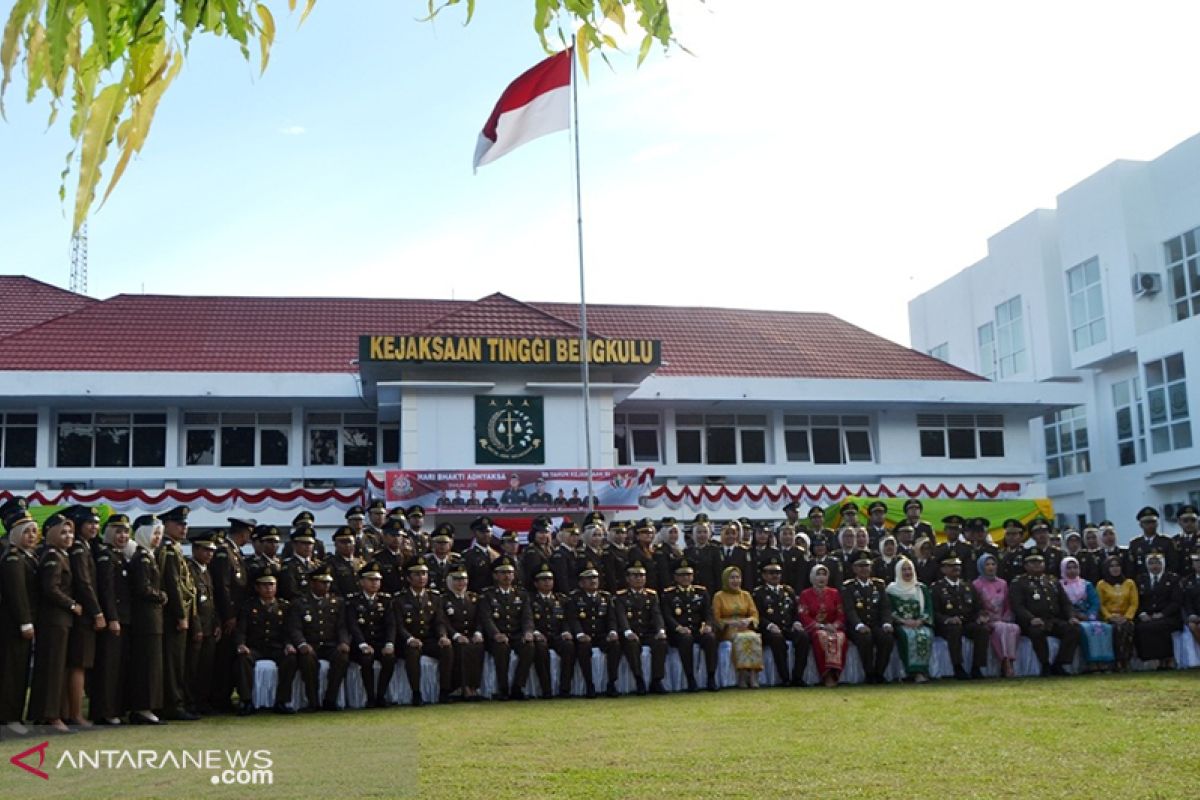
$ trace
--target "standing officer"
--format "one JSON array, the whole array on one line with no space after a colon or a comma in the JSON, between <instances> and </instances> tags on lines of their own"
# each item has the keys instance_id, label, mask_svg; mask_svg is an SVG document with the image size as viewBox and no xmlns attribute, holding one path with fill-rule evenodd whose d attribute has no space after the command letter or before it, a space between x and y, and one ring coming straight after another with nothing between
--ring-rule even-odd
<instances>
[{"instance_id":1,"label":"standing officer","mask_svg":"<svg viewBox=\"0 0 1200 800\"><path fill-rule=\"evenodd\" d=\"M841 589L846 620L845 625L848 638L856 645L862 661L867 683L877 684L886 682L885 674L889 664L894 644L893 617L885 595L886 581L871 576L872 559L864 552L852 565L854 577L844 582Z\"/></svg>"},{"instance_id":2,"label":"standing officer","mask_svg":"<svg viewBox=\"0 0 1200 800\"><path fill-rule=\"evenodd\" d=\"M96 588L96 568L93 548L98 543L99 517L94 510L77 504L62 513L74 523L75 537L68 553L73 583L72 592L84 609L83 613L73 620L68 646L68 666L67 718L79 721L83 721L82 704L86 676L94 667L97 633L107 628L106 618L99 603Z\"/></svg>"},{"instance_id":3,"label":"standing officer","mask_svg":"<svg viewBox=\"0 0 1200 800\"><path fill-rule=\"evenodd\" d=\"M1011 607L1023 634L1029 637L1044 674L1047 670L1054 675L1065 675L1064 666L1071 663L1080 637L1078 622L1073 618L1071 605L1059 583L1044 573L1046 560L1042 554L1034 552L1025 557L1026 573L1011 580L1009 598ZM1060 638L1060 648L1054 664L1050 664L1047 638L1052 635Z\"/></svg>"},{"instance_id":4,"label":"standing officer","mask_svg":"<svg viewBox=\"0 0 1200 800\"><path fill-rule=\"evenodd\" d=\"M196 592L182 549L188 528L189 506L183 505L170 510L160 518L163 524L164 536L156 556L167 603L164 609L163 642L163 710L165 719L191 721L199 718L186 709L186 655L190 621L193 617Z\"/></svg>"},{"instance_id":5,"label":"standing officer","mask_svg":"<svg viewBox=\"0 0 1200 800\"><path fill-rule=\"evenodd\" d=\"M308 591L308 576L318 564L313 555L316 538L313 528L309 526L301 526L290 532L292 554L283 560L279 575L278 596L289 602Z\"/></svg>"},{"instance_id":6,"label":"standing officer","mask_svg":"<svg viewBox=\"0 0 1200 800\"><path fill-rule=\"evenodd\" d=\"M923 537L928 538L933 545L937 543L934 530L931 524L922 520L923 504L920 500L913 498L904 502L903 509L907 523L912 527L914 541Z\"/></svg>"},{"instance_id":7,"label":"standing officer","mask_svg":"<svg viewBox=\"0 0 1200 800\"><path fill-rule=\"evenodd\" d=\"M740 528L739 523L731 521L726 523L721 529L719 551L721 560L718 575L718 583L714 586L709 586L710 591L714 592L720 589L719 575L729 566L737 566L743 576L743 587L747 592L753 589L755 570L753 560L753 556L748 546L739 543Z\"/></svg>"},{"instance_id":8,"label":"standing officer","mask_svg":"<svg viewBox=\"0 0 1200 800\"><path fill-rule=\"evenodd\" d=\"M428 570L428 580L427 585L437 591L446 586L446 579L461 558L459 554L452 552L455 534L454 526L449 523L440 523L431 538L432 552L425 555L424 562Z\"/></svg>"},{"instance_id":9,"label":"standing officer","mask_svg":"<svg viewBox=\"0 0 1200 800\"><path fill-rule=\"evenodd\" d=\"M242 703L239 716L254 714L253 692L256 661L266 659L274 661L278 670L274 712L282 714L295 713L288 705L292 692L297 666L295 648L286 636L287 601L277 598L277 578L269 568L255 579L256 596L248 601L242 612L235 634L236 650L238 657L238 690Z\"/></svg>"},{"instance_id":10,"label":"standing officer","mask_svg":"<svg viewBox=\"0 0 1200 800\"><path fill-rule=\"evenodd\" d=\"M473 542L462 554L462 566L467 572L469 582L468 587L471 592L477 593L492 583L492 563L501 555L491 546L492 536L492 521L490 517L481 516L475 518L470 524Z\"/></svg>"},{"instance_id":11,"label":"standing officer","mask_svg":"<svg viewBox=\"0 0 1200 800\"><path fill-rule=\"evenodd\" d=\"M549 563L554 581L554 592L561 594L567 594L575 589L578 573L577 556L580 540L580 532L572 520L568 519L560 526L557 536L558 544L550 556Z\"/></svg>"},{"instance_id":12,"label":"standing officer","mask_svg":"<svg viewBox=\"0 0 1200 800\"><path fill-rule=\"evenodd\" d=\"M501 556L493 566L494 585L482 591L482 615L487 649L494 661L497 692L496 699L525 700L523 688L528 678L532 660L532 620L528 595L523 589L514 587L516 569L511 557ZM515 647L518 658L514 685L510 692L509 672L510 654Z\"/></svg>"},{"instance_id":13,"label":"standing officer","mask_svg":"<svg viewBox=\"0 0 1200 800\"><path fill-rule=\"evenodd\" d=\"M1177 571L1174 542L1158 531L1159 515L1155 508L1147 506L1137 511L1137 521L1141 529L1142 535L1131 540L1128 546L1127 555L1130 568L1125 574L1136 579L1137 575L1147 572L1146 557L1151 553L1159 553L1164 556L1168 571Z\"/></svg>"},{"instance_id":14,"label":"standing officer","mask_svg":"<svg viewBox=\"0 0 1200 800\"><path fill-rule=\"evenodd\" d=\"M484 637L480 619L480 608L477 594L467 588L469 584L469 575L464 564L460 562L448 577L449 591L441 594L442 615L447 633L453 644L453 671L450 685L444 688L450 691L461 689L462 700L474 702L481 699L479 693L482 676Z\"/></svg>"},{"instance_id":15,"label":"standing officer","mask_svg":"<svg viewBox=\"0 0 1200 800\"><path fill-rule=\"evenodd\" d=\"M249 576L242 548L249 540L257 522L251 519L228 518L229 526L228 535L217 540L218 547L209 566L215 610L221 625L221 635L215 644L213 668L213 694L210 704L217 712L228 712L232 710L230 695L234 687L236 657L234 635L241 607L245 604L249 593Z\"/></svg>"},{"instance_id":16,"label":"standing officer","mask_svg":"<svg viewBox=\"0 0 1200 800\"><path fill-rule=\"evenodd\" d=\"M365 564L359 572L359 590L346 598L346 618L352 646L352 658L360 667L368 707L386 707L390 704L386 694L394 672L396 657L395 651L396 627L390 594L380 591L382 576L378 562L372 561ZM377 659L382 667L377 678L374 673L374 663Z\"/></svg>"},{"instance_id":17,"label":"standing officer","mask_svg":"<svg viewBox=\"0 0 1200 800\"><path fill-rule=\"evenodd\" d=\"M971 558L972 550L970 544L961 538L966 521L961 515L951 514L942 519L946 539L943 543L935 545L932 556L935 562L940 565L949 557L954 556L964 562Z\"/></svg>"},{"instance_id":18,"label":"standing officer","mask_svg":"<svg viewBox=\"0 0 1200 800\"><path fill-rule=\"evenodd\" d=\"M722 555L720 548L711 541L711 523L707 514L699 512L694 519L692 525L692 545L685 548L684 556L694 570L693 585L703 587L710 595L720 588L721 559Z\"/></svg>"},{"instance_id":19,"label":"standing officer","mask_svg":"<svg viewBox=\"0 0 1200 800\"><path fill-rule=\"evenodd\" d=\"M715 624L712 615L707 587L694 585L694 569L685 557L674 570L674 584L662 593L662 612L669 642L678 652L689 693L699 690L695 679L694 644L699 644L704 655L707 678L706 688L710 691L717 691L715 676L717 664L717 645L714 633Z\"/></svg>"},{"instance_id":20,"label":"standing officer","mask_svg":"<svg viewBox=\"0 0 1200 800\"><path fill-rule=\"evenodd\" d=\"M347 510L344 516L347 526L353 533L357 542L356 549L356 554L365 559L373 557L374 553L382 547L382 526L377 530L366 525L366 515L363 508L357 504Z\"/></svg>"},{"instance_id":21,"label":"standing officer","mask_svg":"<svg viewBox=\"0 0 1200 800\"><path fill-rule=\"evenodd\" d=\"M1003 523L1005 534L1004 546L997 555L998 563L998 574L1004 579L1009 581L1025 573L1024 559L1027 553L1024 546L1025 532L1025 526L1020 520L1013 518L1008 518Z\"/></svg>"},{"instance_id":22,"label":"standing officer","mask_svg":"<svg viewBox=\"0 0 1200 800\"><path fill-rule=\"evenodd\" d=\"M124 514L111 514L105 522L103 537L96 538L96 586L98 599L107 622L106 630L98 633L95 663L88 688L90 717L93 723L109 725L120 724L120 718L126 707L123 685L130 652L132 602L128 577L128 567L125 550L130 538L130 518Z\"/></svg>"},{"instance_id":23,"label":"standing officer","mask_svg":"<svg viewBox=\"0 0 1200 800\"><path fill-rule=\"evenodd\" d=\"M334 552L326 559L333 582L332 591L340 597L344 598L357 591L357 575L363 564L363 559L355 555L355 535L348 526L340 526L332 535Z\"/></svg>"},{"instance_id":24,"label":"standing officer","mask_svg":"<svg viewBox=\"0 0 1200 800\"><path fill-rule=\"evenodd\" d=\"M305 689L307 701L306 711L335 711L349 664L350 638L345 619L345 598L331 592L334 577L328 564L316 566L308 576L308 590L296 597L290 605L287 626L288 639L296 649L298 667ZM320 660L326 660L329 665L324 702L320 702L319 690Z\"/></svg>"},{"instance_id":25,"label":"standing officer","mask_svg":"<svg viewBox=\"0 0 1200 800\"><path fill-rule=\"evenodd\" d=\"M263 524L255 527L252 536L255 546L256 553L246 561L246 566L249 583L256 583L257 577L269 571L272 575L277 575L281 568L281 562L277 555L279 545L281 537L277 526Z\"/></svg>"},{"instance_id":26,"label":"standing officer","mask_svg":"<svg viewBox=\"0 0 1200 800\"><path fill-rule=\"evenodd\" d=\"M366 508L367 518L363 528L364 532L370 533L378 537L382 534L382 530L388 519L388 513L385 501L378 498L371 501Z\"/></svg>"},{"instance_id":27,"label":"standing officer","mask_svg":"<svg viewBox=\"0 0 1200 800\"><path fill-rule=\"evenodd\" d=\"M885 525L887 509L886 502L876 500L867 505L868 522L865 526L869 535L870 549L878 552L880 548L880 541L891 533Z\"/></svg>"},{"instance_id":28,"label":"standing officer","mask_svg":"<svg viewBox=\"0 0 1200 800\"><path fill-rule=\"evenodd\" d=\"M773 555L762 565L761 574L764 582L756 587L752 593L759 615L758 627L762 634L764 647L770 648L781 685L802 686L810 647L809 638L796 614L796 593L793 587L782 583L783 566L778 555ZM793 646L795 664L793 669L789 671L787 644L790 640Z\"/></svg>"},{"instance_id":29,"label":"standing officer","mask_svg":"<svg viewBox=\"0 0 1200 800\"><path fill-rule=\"evenodd\" d=\"M412 694L412 706L421 706L423 702L421 687L421 656L426 655L439 661L439 702L448 702L453 666L453 648L442 617L441 601L438 591L428 588L430 570L421 557L407 567L408 587L393 597L393 613L396 619L397 637L403 648L406 673Z\"/></svg>"},{"instance_id":30,"label":"standing officer","mask_svg":"<svg viewBox=\"0 0 1200 800\"><path fill-rule=\"evenodd\" d=\"M647 688L642 666L641 649L643 642L651 648L651 673L650 690L656 694L666 694L662 681L664 676L667 638L659 600L656 591L646 587L647 567L639 560L633 560L627 568L627 588L617 592L614 601L617 630L621 632L623 648L626 659L635 678L638 695L646 695Z\"/></svg>"},{"instance_id":31,"label":"standing officer","mask_svg":"<svg viewBox=\"0 0 1200 800\"><path fill-rule=\"evenodd\" d=\"M216 645L221 636L222 628L215 604L214 591L210 567L215 555L218 545L214 534L189 534L188 538L191 545L191 555L186 561L196 592L196 599L189 627L189 633L185 659L187 709L194 714L211 713L209 702L213 691L213 683Z\"/></svg>"},{"instance_id":32,"label":"standing officer","mask_svg":"<svg viewBox=\"0 0 1200 800\"><path fill-rule=\"evenodd\" d=\"M399 524L390 521L385 527L383 535L383 546L374 553L372 559L381 575L381 589L390 595L400 591L407 585L405 567L410 559L409 553L402 545L403 533Z\"/></svg>"},{"instance_id":33,"label":"standing officer","mask_svg":"<svg viewBox=\"0 0 1200 800\"><path fill-rule=\"evenodd\" d=\"M778 528L778 535L780 544L778 553L782 570L782 583L790 587L797 593L802 590L806 574L808 570L807 561L807 552L796 545L797 533L795 528L791 524L785 523Z\"/></svg>"},{"instance_id":34,"label":"standing officer","mask_svg":"<svg viewBox=\"0 0 1200 800\"><path fill-rule=\"evenodd\" d=\"M533 630L533 661L541 691L540 696L544 699L552 697L552 688L550 650L557 652L559 659L560 675L558 696L570 697L575 665L575 648L567 620L567 601L565 595L554 591L558 576L549 564L544 564L535 576L535 590L530 597L531 614ZM576 579L572 574L572 585Z\"/></svg>"},{"instance_id":35,"label":"standing officer","mask_svg":"<svg viewBox=\"0 0 1200 800\"><path fill-rule=\"evenodd\" d=\"M981 607L978 596L973 586L962 578L962 563L957 557L951 556L942 562L943 578L933 584L931 588L935 634L947 641L956 679L982 679L982 669L987 660L990 630L977 622ZM970 638L973 644L972 665L969 676L962 664L962 641L964 636Z\"/></svg>"},{"instance_id":36,"label":"standing officer","mask_svg":"<svg viewBox=\"0 0 1200 800\"><path fill-rule=\"evenodd\" d=\"M619 637L615 629L615 620L612 596L607 592L599 589L600 574L595 564L586 562L579 576L579 588L569 597L568 612L570 627L576 643L576 661L580 664L585 683L586 695L589 699L596 697L592 666L593 647L600 647L604 650L607 661L607 693L610 698L618 696L616 684L620 660L620 650Z\"/></svg>"}]
</instances>

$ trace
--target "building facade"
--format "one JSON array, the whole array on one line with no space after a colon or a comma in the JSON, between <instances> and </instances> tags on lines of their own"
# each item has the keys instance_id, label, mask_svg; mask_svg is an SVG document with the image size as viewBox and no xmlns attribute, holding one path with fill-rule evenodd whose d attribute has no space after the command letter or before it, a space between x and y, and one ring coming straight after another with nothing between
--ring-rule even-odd
<instances>
[{"instance_id":1,"label":"building facade","mask_svg":"<svg viewBox=\"0 0 1200 800\"><path fill-rule=\"evenodd\" d=\"M498 293L475 301L121 295L97 302L21 277L0 277L0 496L24 493L44 502L100 502L135 512L189 502L195 524L219 525L235 509L280 524L309 507L323 529L341 523L346 507L375 494L399 505L398 486L449 492L499 489L512 472L578 481L590 440L593 466L636 481L635 500L614 505L616 517L708 514L777 519L788 500L824 505L851 494L933 498L1041 498L1046 496L1037 444L1030 440L1030 419L1080 403L1078 386L1000 384L868 333L828 314L637 306L589 306L589 430L585 429L578 308L566 303L527 303ZM487 505L450 505L449 495L436 515L459 524Z\"/></svg>"},{"instance_id":2,"label":"building facade","mask_svg":"<svg viewBox=\"0 0 1200 800\"><path fill-rule=\"evenodd\" d=\"M909 302L912 347L1006 385L1019 385L1034 393L1051 383L1078 385L1086 399L1076 407L1051 412L1032 423L1030 437L1045 476L1047 490L1063 523L1112 519L1125 534L1136 532L1135 511L1146 504L1163 508L1170 527L1178 504L1200 502L1200 450L1195 445L1194 423L1200 412L1200 138L1195 136L1150 162L1117 161L1058 195L1055 209L1037 209L989 239L987 257Z\"/></svg>"}]
</instances>

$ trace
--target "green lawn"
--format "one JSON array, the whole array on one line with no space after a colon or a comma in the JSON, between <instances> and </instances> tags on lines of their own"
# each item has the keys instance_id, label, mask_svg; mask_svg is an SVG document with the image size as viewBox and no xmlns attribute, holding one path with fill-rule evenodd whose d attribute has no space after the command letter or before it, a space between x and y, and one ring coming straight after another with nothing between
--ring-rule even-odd
<instances>
[{"instance_id":1,"label":"green lawn","mask_svg":"<svg viewBox=\"0 0 1200 800\"><path fill-rule=\"evenodd\" d=\"M49 782L26 775L6 761L36 740L4 741L0 770L0 797L347 797L496 798L789 797L1121 798L1192 798L1200 796L1200 671L1115 676L872 687L740 690L662 697L479 704L279 717L271 714L85 733L51 740L46 764L53 765L63 748L270 748L276 764L273 787L213 787L208 772L100 770L51 774Z\"/></svg>"}]
</instances>

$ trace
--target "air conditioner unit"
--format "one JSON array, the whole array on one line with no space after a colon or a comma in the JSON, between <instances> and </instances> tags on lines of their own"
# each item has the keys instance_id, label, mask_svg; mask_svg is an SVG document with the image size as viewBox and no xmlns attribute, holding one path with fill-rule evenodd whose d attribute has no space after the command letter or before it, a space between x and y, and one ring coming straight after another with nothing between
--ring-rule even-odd
<instances>
[{"instance_id":1,"label":"air conditioner unit","mask_svg":"<svg viewBox=\"0 0 1200 800\"><path fill-rule=\"evenodd\" d=\"M1158 273L1142 272L1137 272L1132 277L1132 289L1134 297L1152 296L1162 290L1162 277Z\"/></svg>"}]
</instances>

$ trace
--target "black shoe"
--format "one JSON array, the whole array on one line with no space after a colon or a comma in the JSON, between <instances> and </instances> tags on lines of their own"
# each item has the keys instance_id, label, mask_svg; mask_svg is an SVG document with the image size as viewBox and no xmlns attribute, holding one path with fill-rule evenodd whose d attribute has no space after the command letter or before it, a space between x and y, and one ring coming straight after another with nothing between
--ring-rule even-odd
<instances>
[{"instance_id":1,"label":"black shoe","mask_svg":"<svg viewBox=\"0 0 1200 800\"><path fill-rule=\"evenodd\" d=\"M241 717L249 716L255 714L256 710L252 703L246 702L241 705L237 713Z\"/></svg>"},{"instance_id":2,"label":"black shoe","mask_svg":"<svg viewBox=\"0 0 1200 800\"><path fill-rule=\"evenodd\" d=\"M965 680L969 679L968 673L960 666L956 665L954 669L954 675L955 679L960 680Z\"/></svg>"},{"instance_id":3,"label":"black shoe","mask_svg":"<svg viewBox=\"0 0 1200 800\"><path fill-rule=\"evenodd\" d=\"M195 721L199 720L199 716L192 713L184 709L178 709L174 711L164 713L163 718L166 719L176 721Z\"/></svg>"},{"instance_id":4,"label":"black shoe","mask_svg":"<svg viewBox=\"0 0 1200 800\"><path fill-rule=\"evenodd\" d=\"M611 698L615 698L619 696L619 693L616 687L615 682L609 682L606 692L606 695Z\"/></svg>"},{"instance_id":5,"label":"black shoe","mask_svg":"<svg viewBox=\"0 0 1200 800\"><path fill-rule=\"evenodd\" d=\"M589 685L586 687L586 691L585 695L587 699L594 699L598 696L594 685Z\"/></svg>"},{"instance_id":6,"label":"black shoe","mask_svg":"<svg viewBox=\"0 0 1200 800\"><path fill-rule=\"evenodd\" d=\"M655 680L651 682L650 690L653 694L660 695L666 695L668 693L661 680Z\"/></svg>"},{"instance_id":7,"label":"black shoe","mask_svg":"<svg viewBox=\"0 0 1200 800\"><path fill-rule=\"evenodd\" d=\"M1062 665L1058 664L1053 664L1049 669L1049 674L1053 676L1066 676L1067 673Z\"/></svg>"},{"instance_id":8,"label":"black shoe","mask_svg":"<svg viewBox=\"0 0 1200 800\"><path fill-rule=\"evenodd\" d=\"M980 668L974 667L976 668L972 668L970 675L971 679L975 680L979 680L985 678Z\"/></svg>"},{"instance_id":9,"label":"black shoe","mask_svg":"<svg viewBox=\"0 0 1200 800\"><path fill-rule=\"evenodd\" d=\"M716 680L714 676L710 676L708 679L706 689L710 692L717 692L718 688Z\"/></svg>"},{"instance_id":10,"label":"black shoe","mask_svg":"<svg viewBox=\"0 0 1200 800\"><path fill-rule=\"evenodd\" d=\"M276 703L273 707L274 713L282 715L292 715L296 713L296 711L286 704Z\"/></svg>"},{"instance_id":11,"label":"black shoe","mask_svg":"<svg viewBox=\"0 0 1200 800\"><path fill-rule=\"evenodd\" d=\"M374 704L376 708L389 708L393 703L385 698L378 699Z\"/></svg>"},{"instance_id":12,"label":"black shoe","mask_svg":"<svg viewBox=\"0 0 1200 800\"><path fill-rule=\"evenodd\" d=\"M454 696L449 692L442 691L444 692L439 692L439 704L449 704L454 702L459 699Z\"/></svg>"},{"instance_id":13,"label":"black shoe","mask_svg":"<svg viewBox=\"0 0 1200 800\"><path fill-rule=\"evenodd\" d=\"M420 693L414 693L411 700L410 705L413 707L420 707L424 705L423 698Z\"/></svg>"},{"instance_id":14,"label":"black shoe","mask_svg":"<svg viewBox=\"0 0 1200 800\"><path fill-rule=\"evenodd\" d=\"M645 681L643 678L636 678L636 694L639 696L645 696L647 693L647 689Z\"/></svg>"},{"instance_id":15,"label":"black shoe","mask_svg":"<svg viewBox=\"0 0 1200 800\"><path fill-rule=\"evenodd\" d=\"M523 701L527 699L525 694L523 690L519 688L513 689L510 693L510 699L517 701Z\"/></svg>"},{"instance_id":16,"label":"black shoe","mask_svg":"<svg viewBox=\"0 0 1200 800\"><path fill-rule=\"evenodd\" d=\"M687 689L686 689L688 693L695 693L699 691L699 687L694 679L687 680Z\"/></svg>"},{"instance_id":17,"label":"black shoe","mask_svg":"<svg viewBox=\"0 0 1200 800\"><path fill-rule=\"evenodd\" d=\"M336 702L327 702L322 704L321 709L327 712L335 712L339 710Z\"/></svg>"},{"instance_id":18,"label":"black shoe","mask_svg":"<svg viewBox=\"0 0 1200 800\"><path fill-rule=\"evenodd\" d=\"M298 713L308 714L320 712L323 708L318 704L310 704L301 709L300 709Z\"/></svg>"}]
</instances>

